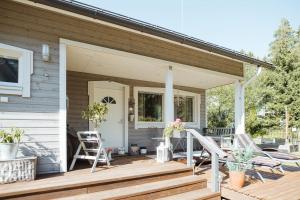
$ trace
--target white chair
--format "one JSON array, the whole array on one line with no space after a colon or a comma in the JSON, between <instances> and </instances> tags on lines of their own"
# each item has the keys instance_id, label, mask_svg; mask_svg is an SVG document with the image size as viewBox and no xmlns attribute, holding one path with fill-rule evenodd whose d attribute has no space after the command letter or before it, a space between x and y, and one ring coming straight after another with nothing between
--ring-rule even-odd
<instances>
[{"instance_id":1,"label":"white chair","mask_svg":"<svg viewBox=\"0 0 300 200\"><path fill-rule=\"evenodd\" d=\"M77 159L84 159L89 160L90 164L94 164L92 166L91 172L94 172L96 166L98 162L106 163L108 167L110 164L110 162L106 151L104 147L103 146L103 142L100 135L97 131L80 131L76 133L78 134L77 135L80 143L74 156L70 167L69 170L72 170L74 166ZM80 155L81 150L86 155Z\"/></svg>"}]
</instances>

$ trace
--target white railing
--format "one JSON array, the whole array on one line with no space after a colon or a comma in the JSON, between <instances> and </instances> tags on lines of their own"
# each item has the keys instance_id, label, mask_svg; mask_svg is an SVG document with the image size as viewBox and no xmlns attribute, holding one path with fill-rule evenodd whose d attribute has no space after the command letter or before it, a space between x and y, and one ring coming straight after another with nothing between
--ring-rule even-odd
<instances>
[{"instance_id":1,"label":"white railing","mask_svg":"<svg viewBox=\"0 0 300 200\"><path fill-rule=\"evenodd\" d=\"M197 138L200 143L206 150L210 152L211 156L211 174L212 172L211 179L211 188L213 192L220 192L219 173L219 158L220 152L214 149L209 145L209 141L203 136L200 133L193 129L187 129L187 166L193 166L193 138Z\"/></svg>"}]
</instances>

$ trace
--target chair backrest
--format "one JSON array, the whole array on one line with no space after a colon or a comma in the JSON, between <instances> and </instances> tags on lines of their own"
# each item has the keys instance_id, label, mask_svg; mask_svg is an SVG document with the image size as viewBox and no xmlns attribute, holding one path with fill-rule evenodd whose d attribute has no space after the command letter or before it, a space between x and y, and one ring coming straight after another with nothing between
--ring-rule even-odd
<instances>
[{"instance_id":1,"label":"chair backrest","mask_svg":"<svg viewBox=\"0 0 300 200\"><path fill-rule=\"evenodd\" d=\"M83 143L98 144L99 147L102 143L101 137L99 133L100 132L94 131L78 131L77 134L79 141Z\"/></svg>"},{"instance_id":2,"label":"chair backrest","mask_svg":"<svg viewBox=\"0 0 300 200\"><path fill-rule=\"evenodd\" d=\"M258 147L249 135L245 133L246 134L235 134L235 137L237 140L239 147L244 148L250 147L254 152L260 152L262 151L261 148Z\"/></svg>"},{"instance_id":3,"label":"chair backrest","mask_svg":"<svg viewBox=\"0 0 300 200\"><path fill-rule=\"evenodd\" d=\"M222 152L223 158L228 156L228 154L220 148L216 141L211 137L209 136L205 136L205 137L210 143L211 148L215 149L213 150L215 151Z\"/></svg>"},{"instance_id":4,"label":"chair backrest","mask_svg":"<svg viewBox=\"0 0 300 200\"><path fill-rule=\"evenodd\" d=\"M210 153L216 152L215 153L221 158L223 158L227 156L227 155L224 151L219 148L214 148L211 142L197 131L194 129L187 129L186 131L190 132L194 137L198 139L199 143Z\"/></svg>"}]
</instances>

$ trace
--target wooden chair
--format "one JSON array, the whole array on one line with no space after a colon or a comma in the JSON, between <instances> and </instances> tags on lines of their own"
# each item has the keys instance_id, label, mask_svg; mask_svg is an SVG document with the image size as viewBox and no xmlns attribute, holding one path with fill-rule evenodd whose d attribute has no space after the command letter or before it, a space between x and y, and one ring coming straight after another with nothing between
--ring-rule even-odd
<instances>
[{"instance_id":1,"label":"wooden chair","mask_svg":"<svg viewBox=\"0 0 300 200\"><path fill-rule=\"evenodd\" d=\"M77 135L80 143L74 156L70 167L69 170L72 170L74 166L77 159L84 159L89 160L89 163L93 165L92 166L91 172L94 172L96 166L98 162L106 163L108 167L110 164L110 162L106 151L104 147L103 146L103 141L101 138L100 134L96 131L80 131L76 133L78 134ZM84 154L85 155L80 154L81 150Z\"/></svg>"}]
</instances>

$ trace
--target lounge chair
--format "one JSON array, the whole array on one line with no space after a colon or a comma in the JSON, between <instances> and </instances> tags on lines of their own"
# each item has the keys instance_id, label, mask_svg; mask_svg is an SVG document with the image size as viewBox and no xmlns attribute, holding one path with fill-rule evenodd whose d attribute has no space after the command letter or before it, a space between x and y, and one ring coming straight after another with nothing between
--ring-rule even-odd
<instances>
[{"instance_id":1,"label":"lounge chair","mask_svg":"<svg viewBox=\"0 0 300 200\"><path fill-rule=\"evenodd\" d=\"M217 153L219 157L219 162L225 164L229 159L229 161L233 159L231 155L228 153L222 150L214 140L214 139L208 136L203 136L199 133L195 133L195 130L193 135L198 139L198 140L203 147L203 151L207 153L201 153L201 156L204 155L210 154L211 150ZM261 156L257 156L250 160L253 165L253 169L259 177L263 183L264 182L265 182L263 177L256 168L257 167L265 167L269 168L273 172L274 169L278 169L279 171L283 173L282 167L280 162L272 160L272 159ZM199 163L194 163L193 172L194 174L196 170L196 168L200 167L203 163L203 161ZM204 160L208 160L205 158L204 156ZM194 154L194 156L198 156L196 155Z\"/></svg>"},{"instance_id":2,"label":"lounge chair","mask_svg":"<svg viewBox=\"0 0 300 200\"><path fill-rule=\"evenodd\" d=\"M274 160L278 161L282 163L295 163L299 168L300 166L300 157L291 154L275 151L265 151L258 147L248 134L236 134L235 137L237 141L237 144L242 148L251 147L255 153L260 154L266 157L268 157Z\"/></svg>"}]
</instances>

